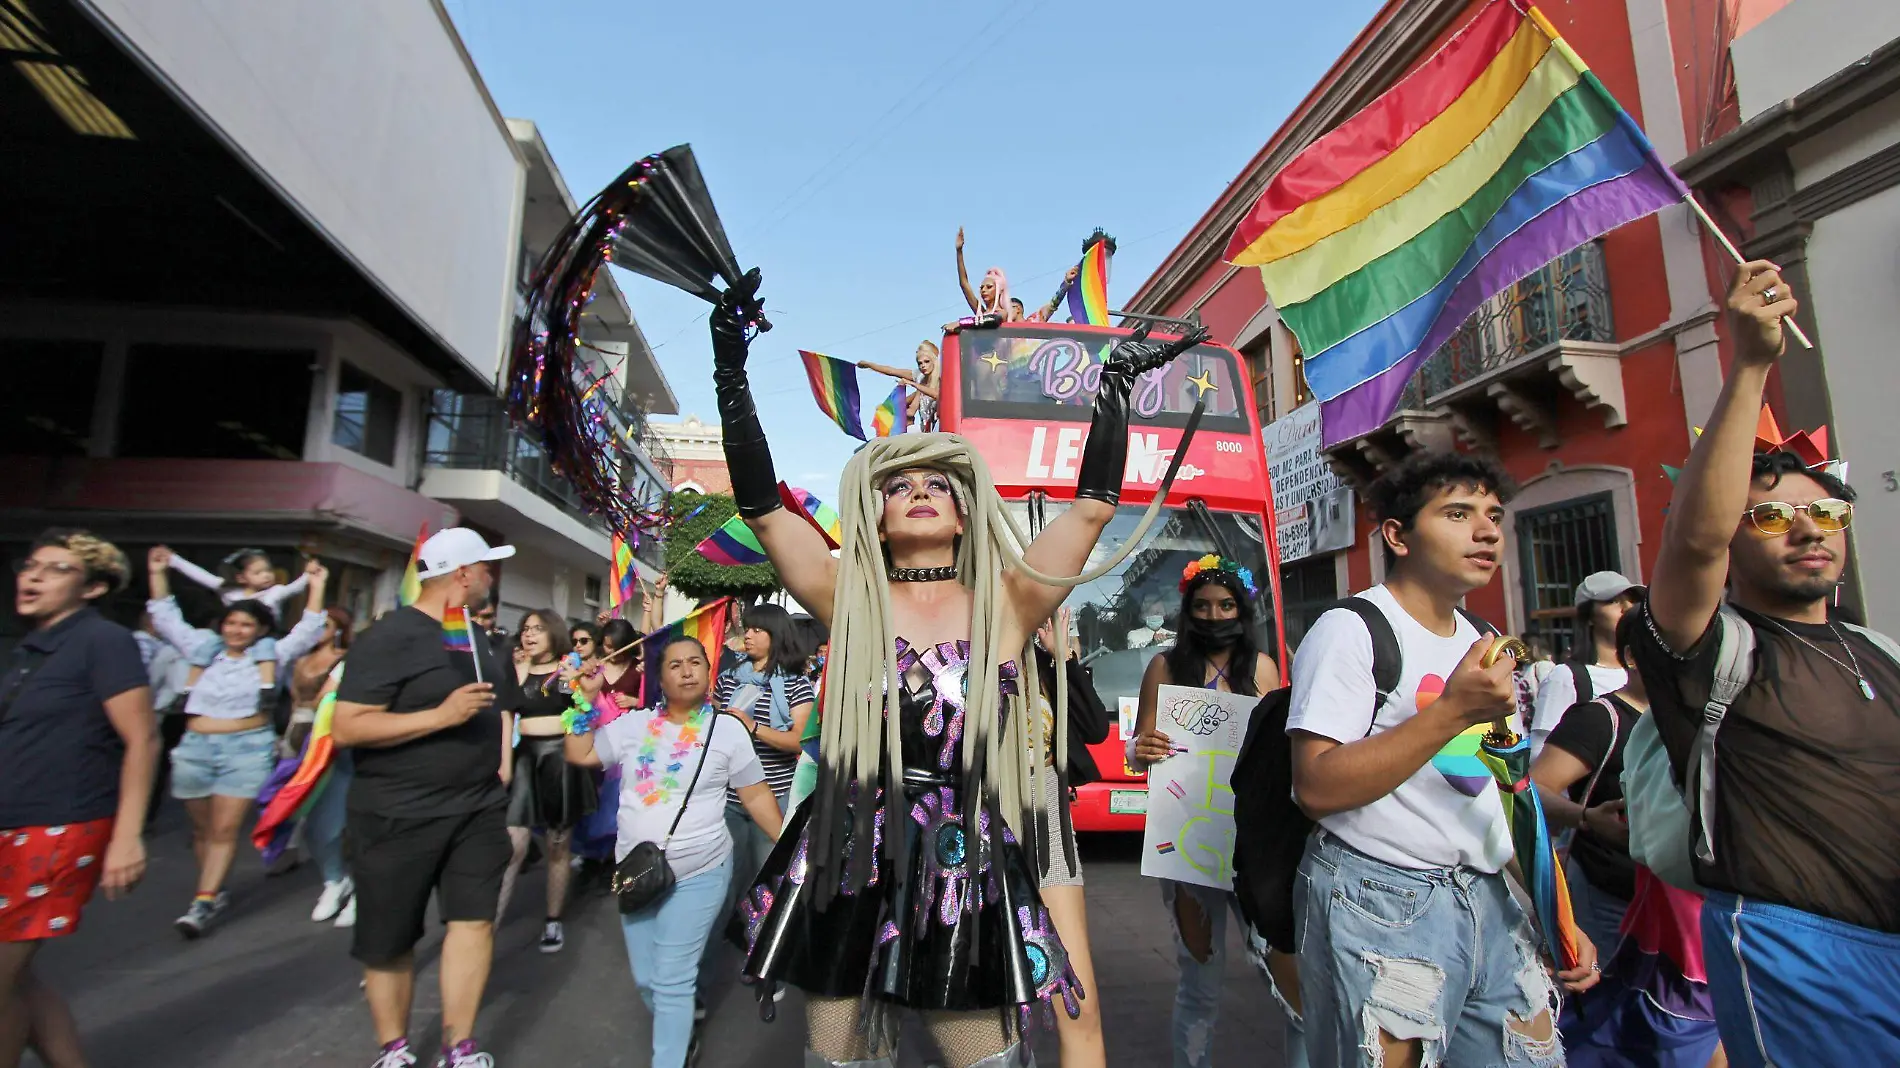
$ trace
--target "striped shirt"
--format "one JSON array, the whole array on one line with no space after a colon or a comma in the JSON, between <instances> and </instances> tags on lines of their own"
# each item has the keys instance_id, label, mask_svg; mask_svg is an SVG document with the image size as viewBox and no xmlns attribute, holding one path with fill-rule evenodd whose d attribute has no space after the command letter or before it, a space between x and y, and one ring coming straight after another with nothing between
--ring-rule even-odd
<instances>
[{"instance_id":1,"label":"striped shirt","mask_svg":"<svg viewBox=\"0 0 1900 1068\"><path fill-rule=\"evenodd\" d=\"M765 781L782 802L790 791L798 760L798 752L786 752L772 747L761 738L751 740L765 774ZM782 685L788 709L814 702L815 696L811 683L800 675L785 674ZM731 671L721 673L715 691L715 706L722 710L729 708L731 700L741 687ZM771 689L766 687L748 711L756 723L764 727L771 727ZM736 800L736 794L729 793L729 800Z\"/></svg>"}]
</instances>

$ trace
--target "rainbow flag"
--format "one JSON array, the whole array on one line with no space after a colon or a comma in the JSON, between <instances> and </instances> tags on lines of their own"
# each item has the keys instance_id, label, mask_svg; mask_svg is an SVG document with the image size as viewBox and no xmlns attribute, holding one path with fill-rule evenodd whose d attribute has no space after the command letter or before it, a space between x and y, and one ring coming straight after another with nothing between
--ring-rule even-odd
<instances>
[{"instance_id":1,"label":"rainbow flag","mask_svg":"<svg viewBox=\"0 0 1900 1068\"><path fill-rule=\"evenodd\" d=\"M1506 0L1494 0L1434 55L1354 117L1311 144L1281 170L1231 237L1224 257L1237 266L1259 266L1269 297L1302 345L1307 383L1322 403L1323 441L1329 446L1371 431L1388 419L1410 375L1486 300L1557 257L1611 230L1687 198L1688 190L1657 155L1647 138L1536 7L1522 13Z\"/></svg>"},{"instance_id":2,"label":"rainbow flag","mask_svg":"<svg viewBox=\"0 0 1900 1068\"><path fill-rule=\"evenodd\" d=\"M860 417L860 400L855 367L844 361L806 350L799 350L809 381L814 399L820 409L847 434L860 440L867 440Z\"/></svg>"},{"instance_id":3,"label":"rainbow flag","mask_svg":"<svg viewBox=\"0 0 1900 1068\"><path fill-rule=\"evenodd\" d=\"M296 827L330 785L330 768L336 752L331 733L336 696L335 689L330 687L319 702L314 723L298 758L281 761L259 797L260 811L251 835L253 844L263 855L267 863L275 860L290 844ZM334 679L340 683L342 676L340 667Z\"/></svg>"},{"instance_id":4,"label":"rainbow flag","mask_svg":"<svg viewBox=\"0 0 1900 1068\"><path fill-rule=\"evenodd\" d=\"M611 607L618 610L621 605L633 599L637 590L637 570L629 544L620 534L616 533L611 538L610 591Z\"/></svg>"},{"instance_id":5,"label":"rainbow flag","mask_svg":"<svg viewBox=\"0 0 1900 1068\"><path fill-rule=\"evenodd\" d=\"M906 419L906 395L905 386L901 383L896 386L888 397L874 409L873 420L875 437L887 437L904 431Z\"/></svg>"},{"instance_id":6,"label":"rainbow flag","mask_svg":"<svg viewBox=\"0 0 1900 1068\"><path fill-rule=\"evenodd\" d=\"M407 606L413 604L420 596L420 580L418 574L418 565L420 550L427 537L427 523L419 528L418 535L399 587L399 606Z\"/></svg>"},{"instance_id":7,"label":"rainbow flag","mask_svg":"<svg viewBox=\"0 0 1900 1068\"><path fill-rule=\"evenodd\" d=\"M742 566L766 563L767 557L756 536L740 516L735 514L710 535L695 546L695 552L713 564L723 566Z\"/></svg>"},{"instance_id":8,"label":"rainbow flag","mask_svg":"<svg viewBox=\"0 0 1900 1068\"><path fill-rule=\"evenodd\" d=\"M779 487L781 501L788 508L802 515L824 538L829 549L840 549L842 534L842 521L836 510L808 491L781 483Z\"/></svg>"},{"instance_id":9,"label":"rainbow flag","mask_svg":"<svg viewBox=\"0 0 1900 1068\"><path fill-rule=\"evenodd\" d=\"M1109 262L1112 254L1111 240L1098 231L1090 241L1080 262L1078 278L1068 289L1067 302L1072 321L1097 326L1108 326L1107 286Z\"/></svg>"},{"instance_id":10,"label":"rainbow flag","mask_svg":"<svg viewBox=\"0 0 1900 1068\"><path fill-rule=\"evenodd\" d=\"M711 662L708 667L717 675L719 656L724 646L726 627L733 601L731 597L723 597L700 606L683 618L668 624L643 638L642 652L645 670L642 680L642 707L649 707L659 697L655 691L659 677L661 654L668 643L678 637L696 638L706 650Z\"/></svg>"},{"instance_id":11,"label":"rainbow flag","mask_svg":"<svg viewBox=\"0 0 1900 1068\"><path fill-rule=\"evenodd\" d=\"M445 610L442 622L445 648L451 651L472 653L473 649L466 609L462 606L448 606Z\"/></svg>"}]
</instances>

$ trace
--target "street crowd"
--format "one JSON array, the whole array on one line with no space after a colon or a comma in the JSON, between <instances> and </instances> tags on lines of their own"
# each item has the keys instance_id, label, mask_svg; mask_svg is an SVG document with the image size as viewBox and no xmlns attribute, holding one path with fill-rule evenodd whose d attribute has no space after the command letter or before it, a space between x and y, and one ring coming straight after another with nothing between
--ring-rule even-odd
<instances>
[{"instance_id":1,"label":"street crowd","mask_svg":"<svg viewBox=\"0 0 1900 1068\"><path fill-rule=\"evenodd\" d=\"M1072 506L1023 549L1004 539L987 471L959 438L921 433L873 442L844 471L844 545L835 557L810 524L784 510L748 387L742 293L714 312L715 375L736 503L807 616L760 603L717 649L661 628L654 589L640 621L528 611L511 638L493 629L493 564L514 553L463 527L438 531L417 549L418 597L366 626L326 602L329 573L315 560L284 584L265 552L236 553L217 577L160 546L145 558L149 600L136 632L92 607L134 576L124 552L84 530L49 529L16 564L16 611L28 624L0 676L0 1068L32 1051L54 1068L84 1065L80 1024L34 969L35 954L78 932L89 899L130 893L144 874L150 813L169 796L188 815L198 880L175 925L183 938L209 937L235 906L223 887L259 798L316 746L334 746L325 787L302 813L297 838L324 878L311 919L350 928L372 1024L363 1059L377 1068L493 1066L476 1027L498 922L537 843L547 869L541 952L562 952L572 873L598 871L616 895L633 986L651 1018L654 1068L690 1064L698 1041L700 959L717 939L739 942L762 1013L792 984L806 992L807 1065L890 1065L897 1012L916 1010L945 1066L1027 1064L1024 1029L1052 1019L1064 1068L1112 1064L1089 947L1083 874L1066 805L1109 725L1059 609L1115 508L1126 459L1128 386L1143 364L1106 364ZM1252 740L1285 761L1288 815L1305 834L1282 879L1287 938L1261 929L1235 894L1164 880L1157 888L1176 941L1175 1065L1209 1068L1232 919L1260 967L1259 1002L1286 1016L1290 1064L1335 1066L1900 1064L1900 647L1835 609L1855 495L1835 466L1756 444L1757 417L1796 297L1772 263L1742 266L1727 299L1734 365L1678 482L1650 581L1599 572L1575 589L1578 641L1562 664L1508 650L1461 602L1498 577L1513 482L1494 461L1472 453L1420 451L1384 473L1369 493L1386 578L1318 619L1285 672L1257 643L1264 607L1252 574L1216 556L1188 563L1172 634L1157 634L1126 756L1139 768L1176 752L1155 714L1161 685L1201 687L1282 702L1285 733ZM1559 848L1578 930L1575 960L1554 961L1524 899L1504 798L1491 779L1464 774L1457 755L1501 720L1530 740L1532 783ZM432 902L442 925L440 1050L412 1046L415 958ZM195 627L171 589L174 576L218 589L221 609ZM958 263L978 318L1008 301L1000 271L972 292ZM873 368L935 387L934 346L911 372Z\"/></svg>"}]
</instances>

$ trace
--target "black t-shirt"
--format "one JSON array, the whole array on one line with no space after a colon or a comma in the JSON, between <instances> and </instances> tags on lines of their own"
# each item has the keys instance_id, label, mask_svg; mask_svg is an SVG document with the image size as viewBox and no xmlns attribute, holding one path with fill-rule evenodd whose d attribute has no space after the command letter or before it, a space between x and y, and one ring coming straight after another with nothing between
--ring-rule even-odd
<instances>
[{"instance_id":1,"label":"black t-shirt","mask_svg":"<svg viewBox=\"0 0 1900 1068\"><path fill-rule=\"evenodd\" d=\"M470 626L470 641L482 656L481 678L494 684L496 702L461 725L392 747L353 749L355 775L347 802L350 809L406 819L465 814L507 801L498 776L502 751L501 712L517 710L523 701L512 663L497 654L492 640L480 627ZM477 680L472 652L447 649L441 622L410 605L387 615L352 643L338 692L338 701L384 707L390 713L409 713L437 708L454 690Z\"/></svg>"},{"instance_id":2,"label":"black t-shirt","mask_svg":"<svg viewBox=\"0 0 1900 1068\"><path fill-rule=\"evenodd\" d=\"M1569 799L1590 808L1624 798L1620 777L1623 769L1624 750L1632 729L1641 713L1614 693L1602 699L1615 707L1613 713L1597 700L1572 704L1545 743L1563 750L1584 763L1591 771L1568 790ZM1619 849L1582 830L1575 835L1570 852L1592 885L1627 901L1634 896L1635 866L1626 849ZM1591 775L1597 778L1592 788Z\"/></svg>"},{"instance_id":3,"label":"black t-shirt","mask_svg":"<svg viewBox=\"0 0 1900 1068\"><path fill-rule=\"evenodd\" d=\"M0 696L12 689L14 676L23 666L38 661L0 720L0 829L67 824L115 816L125 746L104 710L104 702L150 683L136 642L128 631L87 606L49 628L27 632L0 662L7 678L0 682Z\"/></svg>"},{"instance_id":4,"label":"black t-shirt","mask_svg":"<svg viewBox=\"0 0 1900 1068\"><path fill-rule=\"evenodd\" d=\"M571 692L562 681L557 667L554 671L539 674L530 672L524 681L520 683L521 702L515 710L521 718L560 716L573 704ZM512 665L508 668L511 678L515 677L515 670Z\"/></svg>"},{"instance_id":5,"label":"black t-shirt","mask_svg":"<svg viewBox=\"0 0 1900 1068\"><path fill-rule=\"evenodd\" d=\"M1714 865L1697 865L1697 880L1704 885L1885 932L1900 933L1900 668L1868 640L1845 629L1777 620L1742 610L1758 642L1751 680L1732 705L1718 733ZM1686 765L1710 690L1717 645L1712 630L1680 656L1669 649L1645 611L1636 651L1655 721L1679 777ZM1878 696L1867 701L1849 670L1848 650Z\"/></svg>"}]
</instances>

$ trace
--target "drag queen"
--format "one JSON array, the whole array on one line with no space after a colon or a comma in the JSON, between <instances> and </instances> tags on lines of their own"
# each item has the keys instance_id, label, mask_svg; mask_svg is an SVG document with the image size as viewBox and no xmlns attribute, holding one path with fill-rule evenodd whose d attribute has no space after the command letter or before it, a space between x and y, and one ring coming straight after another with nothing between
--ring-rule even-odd
<instances>
[{"instance_id":1,"label":"drag queen","mask_svg":"<svg viewBox=\"0 0 1900 1068\"><path fill-rule=\"evenodd\" d=\"M1127 447L1126 403L1134 377L1187 347L1124 342L1104 369L1073 505L1029 544L1003 509L983 459L954 435L911 434L879 439L857 452L843 473L839 497L844 543L837 559L807 521L781 508L774 467L749 390L745 368L748 292L734 291L713 314L715 378L736 503L794 597L831 629L831 651L822 700L818 788L798 809L742 906L750 975L758 977L766 1012L775 982L790 982L807 992L809 1066L889 1066L899 1009L919 1009L952 1068L1028 1063L1021 1029L1040 1005L1076 1014L1083 995L1036 890L1043 838L1035 833L1045 730L1040 716L1025 716L1017 676L1037 627L1065 597L1116 508ZM1066 693L1062 687L1054 732L1058 768L1066 762Z\"/></svg>"}]
</instances>

